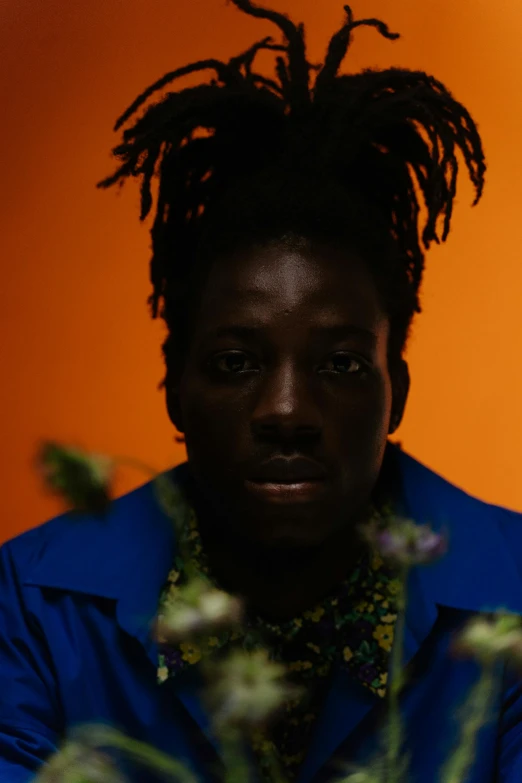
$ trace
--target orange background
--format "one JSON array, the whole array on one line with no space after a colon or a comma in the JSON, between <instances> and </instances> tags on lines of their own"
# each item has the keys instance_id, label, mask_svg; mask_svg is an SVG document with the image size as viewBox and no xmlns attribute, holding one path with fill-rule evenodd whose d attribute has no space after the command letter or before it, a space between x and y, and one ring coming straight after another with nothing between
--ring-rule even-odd
<instances>
[{"instance_id":1,"label":"orange background","mask_svg":"<svg viewBox=\"0 0 522 783\"><path fill-rule=\"evenodd\" d=\"M150 222L139 224L137 183L128 183L122 192L97 190L94 184L114 169L108 151L120 138L112 133L113 121L140 91L173 67L212 55L225 59L272 31L271 25L247 17L222 0L48 0L3 0L0 6L0 28L3 177L0 236L2 267L1 346L2 518L0 536L3 540L64 510L59 501L46 495L31 463L40 438L55 438L107 453L134 455L162 470L184 459L183 447L177 446L158 384L163 375L160 347L164 332L162 322L150 320L147 307ZM522 419L520 412L522 325L521 305L522 271L519 248L522 116L521 6L519 0L394 0L352 0L356 16L378 16L403 37L390 43L371 30L359 30L344 68L403 66L431 71L465 103L481 128L489 165L485 196L478 208L470 209L471 190L463 177L448 244L429 253L424 288L424 308L409 349L413 385L406 418L398 436L408 451L459 485L484 499L522 510ZM272 0L272 6L307 23L311 61L320 61L330 35L343 21L342 0ZM148 480L142 473L125 468L118 473L115 491L119 495Z\"/></svg>"}]
</instances>

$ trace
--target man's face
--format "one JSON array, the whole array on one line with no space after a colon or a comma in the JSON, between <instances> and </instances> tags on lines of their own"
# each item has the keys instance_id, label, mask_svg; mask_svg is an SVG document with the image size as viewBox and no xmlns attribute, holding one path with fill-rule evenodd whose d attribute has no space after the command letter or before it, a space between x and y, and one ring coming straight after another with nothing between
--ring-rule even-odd
<instances>
[{"instance_id":1,"label":"man's face","mask_svg":"<svg viewBox=\"0 0 522 783\"><path fill-rule=\"evenodd\" d=\"M177 429L184 433L191 472L204 497L221 512L232 530L269 547L315 546L327 539L334 532L358 519L366 505L379 474L392 415L401 417L407 390L397 390L389 372L387 354L389 323L381 308L373 281L363 263L356 256L325 249L289 249L289 245L274 245L237 253L213 264L203 290L188 355L176 387L167 390L169 414ZM291 462L302 457L309 463ZM268 466L271 458L282 458Z\"/></svg>"}]
</instances>

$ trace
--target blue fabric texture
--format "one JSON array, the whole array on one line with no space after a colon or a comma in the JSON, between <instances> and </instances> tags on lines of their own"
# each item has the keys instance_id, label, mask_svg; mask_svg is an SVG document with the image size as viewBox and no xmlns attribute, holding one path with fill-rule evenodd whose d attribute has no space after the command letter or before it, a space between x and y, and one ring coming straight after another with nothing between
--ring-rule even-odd
<instances>
[{"instance_id":1,"label":"blue fabric texture","mask_svg":"<svg viewBox=\"0 0 522 783\"><path fill-rule=\"evenodd\" d=\"M0 547L0 783L27 783L70 730L79 724L101 722L114 726L188 763L202 783L214 782L221 752L200 699L197 667L192 667L165 687L158 685L156 674L158 649L150 634L150 626L175 550L173 526L158 504L151 481L113 501L106 517L63 514ZM445 480L396 447L390 446L401 473L403 512L420 524L426 522L449 533L450 552L434 565L413 570L410 577L404 656L411 682L402 694L402 710L410 753L410 783L436 783L443 760L459 738L456 711L480 672L474 661L457 659L448 652L453 635L472 614L500 609L522 614L522 515L477 500ZM334 671L297 783L326 783L339 777L344 765L362 762L376 751L383 703L345 670ZM501 687L494 703L492 720L481 730L476 758L468 783L520 783L522 779L522 681L508 671L499 671ZM186 469L186 463L168 472L175 478ZM152 780L140 774L139 781Z\"/></svg>"}]
</instances>

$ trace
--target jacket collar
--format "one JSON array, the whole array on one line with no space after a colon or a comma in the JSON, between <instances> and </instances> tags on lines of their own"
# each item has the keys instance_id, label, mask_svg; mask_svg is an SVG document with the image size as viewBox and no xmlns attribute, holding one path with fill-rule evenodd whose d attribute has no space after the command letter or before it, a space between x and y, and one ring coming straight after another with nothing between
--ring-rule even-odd
<instances>
[{"instance_id":1,"label":"jacket collar","mask_svg":"<svg viewBox=\"0 0 522 783\"><path fill-rule=\"evenodd\" d=\"M75 516L65 513L38 528L40 545L32 565L25 570L24 584L95 596L117 601L117 621L123 629L140 640L153 656L153 647L150 637L150 623L156 613L160 593L175 556L175 536L174 523L163 511L157 499L153 480L112 501L107 515L82 514ZM182 465L167 472L175 476L185 470Z\"/></svg>"}]
</instances>

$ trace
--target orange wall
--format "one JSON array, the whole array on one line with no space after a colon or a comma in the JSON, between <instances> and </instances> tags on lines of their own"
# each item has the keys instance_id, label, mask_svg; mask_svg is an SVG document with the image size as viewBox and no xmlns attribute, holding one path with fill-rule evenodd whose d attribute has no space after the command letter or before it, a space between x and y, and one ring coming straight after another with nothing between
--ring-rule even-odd
<instances>
[{"instance_id":1,"label":"orange wall","mask_svg":"<svg viewBox=\"0 0 522 783\"><path fill-rule=\"evenodd\" d=\"M163 470L183 459L157 386L163 374L160 351L162 324L150 321L147 308L149 244L148 225L138 224L138 189L130 182L122 192L96 190L95 183L113 169L108 150L119 139L110 131L115 118L145 86L175 66L211 55L226 58L272 30L220 0L57 0L4 0L0 6L0 26L3 181L0 217L2 381L0 386L2 503L1 540L57 514L63 507L45 494L30 464L39 439L54 437L106 452L132 454ZM519 52L522 29L522 7L517 0L506 0L493 4L478 0L352 0L356 15L376 15L403 34L398 43L387 42L370 29L359 31L346 67L403 65L432 71L466 104L480 125L490 163L485 200L472 211L469 186L462 185L448 244L430 253L424 289L424 307L409 352L414 381L407 416L399 436L409 451L458 484L488 500L522 510L522 419L520 412L522 325L521 305L522 271L519 248L522 116L522 63ZM320 59L329 35L343 21L342 0L272 0L273 7L295 14L308 24L311 60ZM147 479L138 471L121 471L115 491L120 495Z\"/></svg>"}]
</instances>

